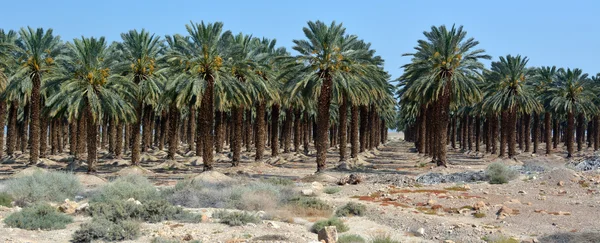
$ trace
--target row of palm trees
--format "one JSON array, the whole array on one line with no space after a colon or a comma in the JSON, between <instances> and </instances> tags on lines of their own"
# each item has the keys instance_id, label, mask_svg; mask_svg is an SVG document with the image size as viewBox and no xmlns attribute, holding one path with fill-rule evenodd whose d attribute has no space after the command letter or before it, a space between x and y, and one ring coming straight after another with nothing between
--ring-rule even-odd
<instances>
[{"instance_id":1,"label":"row of palm trees","mask_svg":"<svg viewBox=\"0 0 600 243\"><path fill-rule=\"evenodd\" d=\"M52 155L67 150L82 161L87 153L88 172L96 171L98 148L106 147L111 155L118 159L131 150L131 165L140 165L143 153L151 149L161 149L168 144L167 159L174 159L177 154L192 151L203 160L204 170L213 170L215 153L224 153L224 145L228 144L233 166L239 165L243 146L247 151L255 150L255 161L262 161L268 141L272 156L278 156L281 148L284 153L295 151L309 153L309 142L312 138L316 149L317 171L325 170L326 153L330 146L339 147L340 161L348 160L347 143L351 143L350 157L355 158L362 151L376 147L386 139L388 125L393 125L395 103L392 86L388 83L389 76L383 69L383 61L368 44L354 35L347 35L342 24L311 22L303 29L306 39L293 41L298 55L292 56L283 48L277 48L275 40L224 31L222 22L186 24L187 35L174 34L162 38L144 30L134 30L121 34L122 41L109 43L104 38L84 37L65 43L51 30L24 28L17 32L0 30L0 127L7 127L6 153L12 157L16 150L29 151L29 161L33 164L48 154L49 141ZM4 133L0 133L0 144L4 143ZM184 152L179 143L185 144Z\"/></svg>"},{"instance_id":2,"label":"row of palm trees","mask_svg":"<svg viewBox=\"0 0 600 243\"><path fill-rule=\"evenodd\" d=\"M530 152L533 140L533 153L537 153L540 141L546 142L545 153L550 155L560 141L564 141L568 158L573 155L575 138L578 145L577 150L581 151L587 135L588 146L597 150L600 139L600 101L598 97L600 76L590 77L579 69L548 67L527 67L528 57L507 55L492 63L490 69L485 69L480 60L490 58L482 49L475 49L479 42L467 37L462 27L434 27L429 31L424 33L427 39L420 40L415 53L407 54L413 57L412 62L404 66L405 73L400 77L397 94L400 100L400 111L396 126L404 130L409 141L414 141L418 152L429 155L440 165L447 165L446 153L448 145L455 149L457 138L463 150L480 151L480 142L486 145L486 152L512 158L517 155L517 142L522 152ZM575 119L578 126L575 130Z\"/></svg>"}]
</instances>

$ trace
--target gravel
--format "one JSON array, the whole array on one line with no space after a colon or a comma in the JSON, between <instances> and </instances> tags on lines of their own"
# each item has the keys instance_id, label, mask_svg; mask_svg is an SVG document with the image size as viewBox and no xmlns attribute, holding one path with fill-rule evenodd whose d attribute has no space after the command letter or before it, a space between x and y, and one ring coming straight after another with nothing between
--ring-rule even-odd
<instances>
[{"instance_id":1,"label":"gravel","mask_svg":"<svg viewBox=\"0 0 600 243\"><path fill-rule=\"evenodd\" d=\"M446 183L457 183L462 182L462 183L483 181L487 181L488 178L484 171L468 171L462 172L447 174L437 173L430 173L419 176L416 180L417 183L425 184L429 184L429 185L433 184Z\"/></svg>"}]
</instances>

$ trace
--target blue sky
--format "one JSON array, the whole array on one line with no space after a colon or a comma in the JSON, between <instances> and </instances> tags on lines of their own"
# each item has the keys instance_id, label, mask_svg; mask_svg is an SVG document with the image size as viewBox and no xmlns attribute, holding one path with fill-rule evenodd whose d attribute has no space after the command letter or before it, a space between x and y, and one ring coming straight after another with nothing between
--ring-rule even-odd
<instances>
[{"instance_id":1,"label":"blue sky","mask_svg":"<svg viewBox=\"0 0 600 243\"><path fill-rule=\"evenodd\" d=\"M363 1L345 0L316 1L311 0L295 1L269 1L265 0L237 1L132 1L122 0L84 1L78 0L66 1L30 0L25 4L18 1L6 1L2 3L3 10L0 16L0 28L15 29L26 26L52 28L66 41L81 36L104 36L109 40L120 40L119 34L128 30L144 28L159 35L180 33L185 34L185 25L192 21L223 21L225 29L242 32L259 37L277 38L279 45L291 48L293 39L304 38L302 30L308 20L336 21L344 23L348 33L356 35L370 43L386 61L385 69L395 78L402 74L400 66L409 62L411 58L400 55L412 51L418 39L423 38L422 32L434 25L463 25L469 36L481 42L480 46L497 60L498 56L510 54L521 54L530 58L529 66L555 65L561 67L580 68L592 75L600 72L600 29L597 15L600 8L600 1L586 0L556 1L511 0L497 1L385 1L379 0Z\"/></svg>"}]
</instances>

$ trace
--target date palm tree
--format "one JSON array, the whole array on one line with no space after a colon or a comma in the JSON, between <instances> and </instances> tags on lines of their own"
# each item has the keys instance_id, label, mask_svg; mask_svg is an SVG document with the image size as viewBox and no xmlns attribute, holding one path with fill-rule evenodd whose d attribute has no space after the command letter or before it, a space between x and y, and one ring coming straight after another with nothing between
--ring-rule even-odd
<instances>
[{"instance_id":1,"label":"date palm tree","mask_svg":"<svg viewBox=\"0 0 600 243\"><path fill-rule=\"evenodd\" d=\"M467 38L467 32L463 30L462 26L457 28L453 26L449 29L443 25L438 27L434 25L430 31L423 32L427 40L419 40L414 53L403 54L413 57L411 63L404 66L405 70L404 78L412 82L405 94L414 99L420 100L419 104L435 106L435 113L432 120L435 132L440 136L436 141L435 147L436 152L434 156L438 165L447 166L446 149L446 138L451 103L474 102L481 96L475 80L480 76L479 72L483 70L483 64L478 60L491 58L481 49L473 49L480 43L472 38Z\"/></svg>"},{"instance_id":2,"label":"date palm tree","mask_svg":"<svg viewBox=\"0 0 600 243\"><path fill-rule=\"evenodd\" d=\"M551 142L552 134L552 107L550 106L550 102L552 99L552 93L548 91L554 84L555 86L556 75L559 69L555 66L547 66L545 67L541 67L536 70L532 80L533 81L531 85L534 87L538 97L543 106L545 111L544 116L544 121L545 133L544 137L545 141L546 154L552 154L552 140Z\"/></svg>"},{"instance_id":3,"label":"date palm tree","mask_svg":"<svg viewBox=\"0 0 600 243\"><path fill-rule=\"evenodd\" d=\"M40 153L40 138L41 134L40 125L40 116L41 106L40 91L44 78L43 76L48 73L53 66L54 60L61 52L60 38L53 35L52 29L45 30L41 28L35 30L30 27L20 29L20 38L17 44L20 50L19 57L23 61L22 68L17 73L17 75L30 79L32 84L31 88L30 125L30 146L31 144L29 163L33 164L37 163Z\"/></svg>"},{"instance_id":4,"label":"date palm tree","mask_svg":"<svg viewBox=\"0 0 600 243\"><path fill-rule=\"evenodd\" d=\"M66 108L66 113L71 120L83 117L87 123L87 146L88 154L87 159L89 173L96 172L97 152L97 140L98 124L108 113L118 115L123 119L135 117L133 107L122 97L123 93L132 98L134 94L130 92L135 89L129 80L116 75L111 75L111 68L114 64L108 50L105 38L83 38L74 40L66 45L70 53L61 63L61 72L56 74L57 79L63 79L60 90L48 99L48 106L51 107L51 117Z\"/></svg>"},{"instance_id":5,"label":"date palm tree","mask_svg":"<svg viewBox=\"0 0 600 243\"><path fill-rule=\"evenodd\" d=\"M577 68L573 69L560 69L557 74L556 86L549 89L553 96L550 105L554 110L555 112L566 115L567 119L567 127L565 132L565 136L567 149L567 158L572 157L574 151L573 147L574 125L575 116L581 114L592 114L597 111L597 107L594 105L593 100L596 95L590 85L592 81L588 78L588 74Z\"/></svg>"},{"instance_id":6,"label":"date palm tree","mask_svg":"<svg viewBox=\"0 0 600 243\"><path fill-rule=\"evenodd\" d=\"M123 42L118 44L117 48L120 53L122 61L115 68L117 73L124 73L136 86L134 104L136 115L136 119L132 131L133 140L132 145L132 165L139 165L140 161L141 143L140 127L143 120L144 150L150 145L147 142L151 133L152 112L153 108L157 103L161 94L160 70L157 61L163 50L160 38L143 29L141 31L133 30L120 34Z\"/></svg>"},{"instance_id":7,"label":"date palm tree","mask_svg":"<svg viewBox=\"0 0 600 243\"><path fill-rule=\"evenodd\" d=\"M6 88L9 82L10 82L10 78L14 73L17 67L15 52L16 50L17 32L11 30L7 31L0 29L0 100L0 127L2 130L0 133L0 160L3 156L4 150L3 151L4 141L4 129L6 120L7 108L7 103L13 100L6 100L5 93Z\"/></svg>"}]
</instances>

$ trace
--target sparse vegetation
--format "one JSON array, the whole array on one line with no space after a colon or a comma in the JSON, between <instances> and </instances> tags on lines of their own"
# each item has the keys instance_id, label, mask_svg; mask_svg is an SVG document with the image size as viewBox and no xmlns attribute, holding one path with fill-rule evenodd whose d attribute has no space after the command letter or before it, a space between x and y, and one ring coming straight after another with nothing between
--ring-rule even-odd
<instances>
[{"instance_id":1,"label":"sparse vegetation","mask_svg":"<svg viewBox=\"0 0 600 243\"><path fill-rule=\"evenodd\" d=\"M276 177L272 177L264 180L266 181L266 182L274 185L283 186L292 186L296 183L294 181L286 178Z\"/></svg>"},{"instance_id":2,"label":"sparse vegetation","mask_svg":"<svg viewBox=\"0 0 600 243\"><path fill-rule=\"evenodd\" d=\"M53 172L36 172L31 175L15 178L8 181L6 186L8 195L9 193L16 203L21 206L33 203L50 202L59 202L64 200L67 198L74 199L75 196L82 191L82 187L78 179L74 175L69 173L51 171Z\"/></svg>"},{"instance_id":3,"label":"sparse vegetation","mask_svg":"<svg viewBox=\"0 0 600 243\"><path fill-rule=\"evenodd\" d=\"M518 175L517 172L505 165L500 163L492 163L487 167L486 171L486 175L488 176L490 185L491 184L503 184L507 183L511 180L515 179Z\"/></svg>"},{"instance_id":4,"label":"sparse vegetation","mask_svg":"<svg viewBox=\"0 0 600 243\"><path fill-rule=\"evenodd\" d=\"M133 240L139 237L140 231L139 223L134 221L126 220L114 222L103 218L94 218L91 222L83 224L80 229L74 232L72 239L73 242L91 242L96 240L111 241Z\"/></svg>"},{"instance_id":5,"label":"sparse vegetation","mask_svg":"<svg viewBox=\"0 0 600 243\"><path fill-rule=\"evenodd\" d=\"M60 213L52 206L45 204L38 204L31 207L25 208L8 216L4 221L8 226L13 227L30 230L35 230L39 229L44 230L49 230L64 229L69 224L73 222L73 220L71 216Z\"/></svg>"},{"instance_id":6,"label":"sparse vegetation","mask_svg":"<svg viewBox=\"0 0 600 243\"><path fill-rule=\"evenodd\" d=\"M295 197L291 199L290 198L289 203L299 207L312 209L321 210L331 210L331 206L329 205L325 202L317 198L311 197Z\"/></svg>"},{"instance_id":7,"label":"sparse vegetation","mask_svg":"<svg viewBox=\"0 0 600 243\"><path fill-rule=\"evenodd\" d=\"M103 187L91 197L91 202L106 202L127 200L131 198L141 201L161 200L161 195L154 185L146 178L140 175L126 175L128 176L121 177Z\"/></svg>"},{"instance_id":8,"label":"sparse vegetation","mask_svg":"<svg viewBox=\"0 0 600 243\"><path fill-rule=\"evenodd\" d=\"M214 213L212 217L220 219L220 223L226 224L230 226L240 226L245 225L249 223L258 223L260 220L260 218L253 214L246 212L230 212L223 210L221 210Z\"/></svg>"},{"instance_id":9,"label":"sparse vegetation","mask_svg":"<svg viewBox=\"0 0 600 243\"><path fill-rule=\"evenodd\" d=\"M501 235L493 235L489 236L486 236L481 239L485 241L488 243L519 243L519 241L513 238L507 236Z\"/></svg>"},{"instance_id":10,"label":"sparse vegetation","mask_svg":"<svg viewBox=\"0 0 600 243\"><path fill-rule=\"evenodd\" d=\"M341 188L339 187L326 187L323 191L324 193L329 194L335 194L341 191Z\"/></svg>"},{"instance_id":11,"label":"sparse vegetation","mask_svg":"<svg viewBox=\"0 0 600 243\"><path fill-rule=\"evenodd\" d=\"M11 195L5 192L0 192L0 206L8 207L12 207L12 203L13 199Z\"/></svg>"},{"instance_id":12,"label":"sparse vegetation","mask_svg":"<svg viewBox=\"0 0 600 243\"><path fill-rule=\"evenodd\" d=\"M343 234L345 235L340 235L337 242L340 243L366 243L366 241L362 236L353 234Z\"/></svg>"},{"instance_id":13,"label":"sparse vegetation","mask_svg":"<svg viewBox=\"0 0 600 243\"><path fill-rule=\"evenodd\" d=\"M485 213L477 212L473 214L475 218L482 218L486 217L486 214Z\"/></svg>"},{"instance_id":14,"label":"sparse vegetation","mask_svg":"<svg viewBox=\"0 0 600 243\"><path fill-rule=\"evenodd\" d=\"M348 226L343 223L343 221L336 217L335 217L330 218L325 220L321 220L314 223L311 228L311 232L316 233L317 233L322 229L327 226L336 226L337 232L343 233L349 230Z\"/></svg>"},{"instance_id":15,"label":"sparse vegetation","mask_svg":"<svg viewBox=\"0 0 600 243\"><path fill-rule=\"evenodd\" d=\"M340 208L336 210L335 214L337 217L358 216L362 216L365 214L366 210L366 206L363 204L353 202L349 202Z\"/></svg>"},{"instance_id":16,"label":"sparse vegetation","mask_svg":"<svg viewBox=\"0 0 600 243\"><path fill-rule=\"evenodd\" d=\"M116 201L93 203L88 210L90 215L95 218L103 218L115 222L127 220L139 220L149 222L160 222L166 220L175 220L185 222L191 222L196 223L201 221L201 215L190 213L186 211L182 208L173 206L165 200L159 200L157 201L148 201L140 205L130 201Z\"/></svg>"},{"instance_id":17,"label":"sparse vegetation","mask_svg":"<svg viewBox=\"0 0 600 243\"><path fill-rule=\"evenodd\" d=\"M372 237L371 243L401 243L400 241L396 240L389 234L380 234Z\"/></svg>"}]
</instances>

